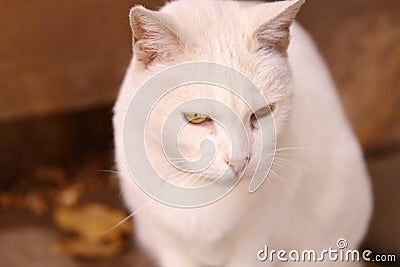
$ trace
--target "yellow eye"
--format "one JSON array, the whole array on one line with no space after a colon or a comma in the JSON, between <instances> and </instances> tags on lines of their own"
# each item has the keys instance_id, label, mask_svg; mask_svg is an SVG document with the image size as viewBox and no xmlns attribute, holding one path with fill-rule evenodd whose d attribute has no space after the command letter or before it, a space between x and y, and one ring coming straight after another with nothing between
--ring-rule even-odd
<instances>
[{"instance_id":1,"label":"yellow eye","mask_svg":"<svg viewBox=\"0 0 400 267\"><path fill-rule=\"evenodd\" d=\"M203 114L192 112L185 112L184 115L185 119L189 122L195 124L200 124L208 120L209 118L209 116Z\"/></svg>"},{"instance_id":2,"label":"yellow eye","mask_svg":"<svg viewBox=\"0 0 400 267\"><path fill-rule=\"evenodd\" d=\"M270 104L270 105L259 109L252 114L250 118L250 121L252 129L259 128L258 119L259 118L261 118L269 116L275 109L275 104Z\"/></svg>"},{"instance_id":3,"label":"yellow eye","mask_svg":"<svg viewBox=\"0 0 400 267\"><path fill-rule=\"evenodd\" d=\"M254 112L254 115L257 117L265 117L269 115L270 113L274 111L275 107L274 103L273 105L272 103L271 105L261 108Z\"/></svg>"}]
</instances>

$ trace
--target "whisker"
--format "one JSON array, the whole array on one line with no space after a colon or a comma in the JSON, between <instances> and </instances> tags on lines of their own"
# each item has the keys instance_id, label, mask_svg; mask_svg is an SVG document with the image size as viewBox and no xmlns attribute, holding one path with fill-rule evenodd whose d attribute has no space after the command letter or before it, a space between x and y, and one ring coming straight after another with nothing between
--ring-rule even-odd
<instances>
[{"instance_id":1,"label":"whisker","mask_svg":"<svg viewBox=\"0 0 400 267\"><path fill-rule=\"evenodd\" d=\"M155 165L155 167L161 167L170 166L174 167L174 165L170 162L161 162L153 165ZM178 165L180 167L184 166L188 166L192 164L191 162L183 161L179 162L180 161L176 162L173 163L178 163L175 165ZM184 163L186 164L183 164Z\"/></svg>"},{"instance_id":2,"label":"whisker","mask_svg":"<svg viewBox=\"0 0 400 267\"><path fill-rule=\"evenodd\" d=\"M299 167L307 171L308 171L312 172L311 171L308 167L298 162L292 160L279 157L277 157L273 158L277 161L279 161L283 164L285 164L289 166L298 167Z\"/></svg>"},{"instance_id":3,"label":"whisker","mask_svg":"<svg viewBox=\"0 0 400 267\"><path fill-rule=\"evenodd\" d=\"M296 155L292 153L293 154L288 153L280 152L279 151L274 153L271 155L275 155L276 157L276 155L289 156L296 156Z\"/></svg>"},{"instance_id":4,"label":"whisker","mask_svg":"<svg viewBox=\"0 0 400 267\"><path fill-rule=\"evenodd\" d=\"M312 150L312 148L302 147L284 147L283 148L279 148L275 149L275 151L279 151L294 150L296 149L301 150Z\"/></svg>"},{"instance_id":5,"label":"whisker","mask_svg":"<svg viewBox=\"0 0 400 267\"><path fill-rule=\"evenodd\" d=\"M113 170L95 170L98 172L103 172L107 173L120 174L120 172Z\"/></svg>"},{"instance_id":6,"label":"whisker","mask_svg":"<svg viewBox=\"0 0 400 267\"><path fill-rule=\"evenodd\" d=\"M157 167L173 166L171 162L167 162L164 161L157 163ZM177 163L180 164L178 163L188 162L183 160L181 161L175 161L172 163ZM185 165L188 165L192 163L189 162Z\"/></svg>"},{"instance_id":7,"label":"whisker","mask_svg":"<svg viewBox=\"0 0 400 267\"><path fill-rule=\"evenodd\" d=\"M190 186L196 186L196 183L199 182L201 184L208 176L209 175L204 176L200 174L190 183Z\"/></svg>"},{"instance_id":8,"label":"whisker","mask_svg":"<svg viewBox=\"0 0 400 267\"><path fill-rule=\"evenodd\" d=\"M187 159L183 157L166 157L165 155L164 159Z\"/></svg>"},{"instance_id":9,"label":"whisker","mask_svg":"<svg viewBox=\"0 0 400 267\"><path fill-rule=\"evenodd\" d=\"M205 176L200 174L196 179L191 182L195 185L197 184L195 183L197 183L201 184L208 176L209 175L205 175Z\"/></svg>"},{"instance_id":10,"label":"whisker","mask_svg":"<svg viewBox=\"0 0 400 267\"><path fill-rule=\"evenodd\" d=\"M177 160L190 161L195 161L197 160L192 160L185 158L172 158L166 157L162 160L166 161L164 160L171 160L169 161L173 160Z\"/></svg>"},{"instance_id":11,"label":"whisker","mask_svg":"<svg viewBox=\"0 0 400 267\"><path fill-rule=\"evenodd\" d=\"M175 178L173 182L175 183L183 181L180 179L187 177L188 174L189 176L193 175L193 173L183 173L183 174Z\"/></svg>"},{"instance_id":12,"label":"whisker","mask_svg":"<svg viewBox=\"0 0 400 267\"><path fill-rule=\"evenodd\" d=\"M191 187L191 185L193 181L191 182L187 185L186 186L186 182L187 182L193 178L193 177L197 177L201 174L193 174L187 177L180 183L184 184L182 185L186 187Z\"/></svg>"},{"instance_id":13,"label":"whisker","mask_svg":"<svg viewBox=\"0 0 400 267\"><path fill-rule=\"evenodd\" d=\"M118 223L112 227L100 234L103 235L113 230L121 225L131 218L135 215L137 214L150 204L150 201L148 201L141 207L123 219Z\"/></svg>"},{"instance_id":14,"label":"whisker","mask_svg":"<svg viewBox=\"0 0 400 267\"><path fill-rule=\"evenodd\" d=\"M181 173L185 174L189 174L187 172L183 172L178 170L172 170L175 172L167 174L164 175L165 179L170 179L176 177L176 175L183 174Z\"/></svg>"},{"instance_id":15,"label":"whisker","mask_svg":"<svg viewBox=\"0 0 400 267\"><path fill-rule=\"evenodd\" d=\"M187 187L191 187L191 183L187 184L187 182L188 182L195 177L199 176L201 174L193 174L191 175L187 177L186 176L184 180L180 182L182 186Z\"/></svg>"},{"instance_id":16,"label":"whisker","mask_svg":"<svg viewBox=\"0 0 400 267\"><path fill-rule=\"evenodd\" d=\"M201 183L206 182L210 183L209 182L208 180L207 182L207 180L209 176L210 175L205 175L207 176L203 176L201 180Z\"/></svg>"},{"instance_id":17,"label":"whisker","mask_svg":"<svg viewBox=\"0 0 400 267\"><path fill-rule=\"evenodd\" d=\"M163 176L175 175L177 173L183 173L181 172L190 173L194 173L196 172L191 172L188 170L182 170L175 168L170 169L172 170L167 170L164 174L163 172ZM189 165L186 165L178 166L183 169L188 166L190 165L188 164Z\"/></svg>"},{"instance_id":18,"label":"whisker","mask_svg":"<svg viewBox=\"0 0 400 267\"><path fill-rule=\"evenodd\" d=\"M294 191L292 187L287 183L287 181L276 172L274 170L270 169L270 172L276 176L274 177L277 177L281 183L283 183L285 186L286 187L291 191L293 192Z\"/></svg>"}]
</instances>

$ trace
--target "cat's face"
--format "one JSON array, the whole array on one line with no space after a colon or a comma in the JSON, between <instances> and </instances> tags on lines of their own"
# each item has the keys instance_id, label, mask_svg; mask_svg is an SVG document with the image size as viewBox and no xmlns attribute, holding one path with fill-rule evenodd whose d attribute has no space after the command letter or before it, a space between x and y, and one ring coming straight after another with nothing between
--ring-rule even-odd
<instances>
[{"instance_id":1,"label":"cat's face","mask_svg":"<svg viewBox=\"0 0 400 267\"><path fill-rule=\"evenodd\" d=\"M245 168L247 172L254 171L261 151L261 147L273 147L275 139L275 131L272 113L278 111L274 105L261 107L256 111L258 119L240 97L223 88L211 85L198 84L185 86L175 89L163 96L155 106L148 119L145 131L146 145L151 161L163 177L173 181L177 179L182 182L190 182L190 178L206 178L211 180L220 177L224 179L231 179L240 175ZM186 170L184 159L195 161L200 159L206 151L199 152L201 144L205 139L213 142L215 149L208 157L214 157L213 162L197 174L188 175L167 164L162 149L174 149L176 144L174 134L170 137L168 132L164 135L165 139L161 139L161 133L170 115L176 108L179 115L175 118L177 127L182 126L179 133L178 144L181 158L172 157L170 160ZM263 129L265 133L270 144L263 144L260 128L258 120L265 120L267 127ZM237 115L238 121L233 121L230 113L221 112L220 102ZM204 99L207 105L192 103L193 99ZM233 154L232 140L236 140L236 150ZM241 137L243 129L248 136ZM228 126L225 121L234 122ZM186 101L187 105L180 105Z\"/></svg>"},{"instance_id":2,"label":"cat's face","mask_svg":"<svg viewBox=\"0 0 400 267\"><path fill-rule=\"evenodd\" d=\"M219 1L179 1L169 4L159 12L148 11L140 7L133 8L130 15L134 39L134 58L135 74L143 80L167 67L186 62L206 61L224 64L241 72L253 82L266 100L253 111L238 96L243 96L250 99L261 97L247 88L241 88L237 95L218 86L203 84L187 85L171 90L158 101L148 118L145 133L146 148L151 161L162 177L180 184L187 185L194 181L214 180L223 175L222 179L232 179L245 172L245 176L254 172L261 154L274 154L273 145L281 133L290 110L290 100L292 81L286 56L289 34L289 27L303 1L292 1L263 4L241 4L237 2ZM211 164L196 174L186 173L170 165L165 157L164 150L168 148L168 139L163 142L161 136L166 119L176 108L180 115L176 119L182 127L179 133L178 144L182 159L171 159L178 165L186 159L195 160L201 158L200 145L206 139L211 140L215 147L215 157ZM241 122L232 124L228 130L220 121L228 120L218 107L217 101L222 103L235 113ZM232 151L232 140L244 128L248 138L238 138L237 151ZM194 99L211 99L206 105L180 105ZM260 123L264 125L261 132ZM197 5L199 9L192 9Z\"/></svg>"}]
</instances>

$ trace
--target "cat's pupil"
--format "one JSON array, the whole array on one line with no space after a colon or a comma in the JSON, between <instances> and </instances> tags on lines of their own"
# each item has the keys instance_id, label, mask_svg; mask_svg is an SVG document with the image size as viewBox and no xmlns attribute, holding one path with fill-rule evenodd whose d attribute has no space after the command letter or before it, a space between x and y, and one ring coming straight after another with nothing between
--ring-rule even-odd
<instances>
[{"instance_id":1,"label":"cat's pupil","mask_svg":"<svg viewBox=\"0 0 400 267\"><path fill-rule=\"evenodd\" d=\"M255 114L253 113L250 118L250 125L252 130L258 128L258 120Z\"/></svg>"}]
</instances>

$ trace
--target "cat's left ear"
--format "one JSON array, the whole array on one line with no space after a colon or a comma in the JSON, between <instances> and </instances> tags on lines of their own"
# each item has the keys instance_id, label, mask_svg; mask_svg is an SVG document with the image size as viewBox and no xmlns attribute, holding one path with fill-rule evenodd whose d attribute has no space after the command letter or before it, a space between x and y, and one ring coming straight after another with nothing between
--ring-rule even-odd
<instances>
[{"instance_id":1,"label":"cat's left ear","mask_svg":"<svg viewBox=\"0 0 400 267\"><path fill-rule=\"evenodd\" d=\"M131 9L130 14L130 23L132 31L134 53L136 60L145 65L146 66L155 61L162 62L175 60L174 59L180 55L178 54L184 47L183 43L176 33L173 29L174 19L166 14L159 12L148 10L141 6L136 6Z\"/></svg>"},{"instance_id":2,"label":"cat's left ear","mask_svg":"<svg viewBox=\"0 0 400 267\"><path fill-rule=\"evenodd\" d=\"M286 1L280 1L263 4L265 6L267 15L271 18L262 23L257 27L254 33L254 37L256 42L257 49L273 49L280 52L285 53L288 47L289 43L289 29L301 7L304 4L305 0L288 0ZM264 10L260 7L257 12L261 12ZM262 14L265 16L266 14Z\"/></svg>"}]
</instances>

